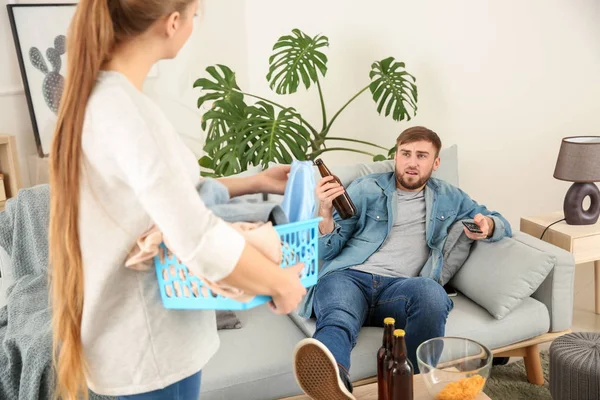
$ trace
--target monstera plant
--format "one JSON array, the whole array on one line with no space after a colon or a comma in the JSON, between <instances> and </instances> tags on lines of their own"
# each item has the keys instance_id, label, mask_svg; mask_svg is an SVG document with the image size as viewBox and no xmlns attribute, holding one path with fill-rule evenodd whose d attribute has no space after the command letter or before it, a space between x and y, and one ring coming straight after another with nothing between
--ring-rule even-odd
<instances>
[{"instance_id":1,"label":"monstera plant","mask_svg":"<svg viewBox=\"0 0 600 400\"><path fill-rule=\"evenodd\" d=\"M333 124L339 116L354 100L368 90L377 106L377 113L392 117L395 121L410 120L417 110L417 90L415 78L405 70L405 64L391 57L372 63L370 74L370 83L360 90L328 120L320 79L326 76L328 59L323 50L330 45L328 38L321 35L311 37L295 28L290 35L282 36L273 47L274 54L269 59L270 66L266 78L275 93L282 95L296 93L302 84L307 90L314 86L317 88L322 112L322 123L317 129L295 109L243 91L237 84L234 71L224 65L209 66L206 71L211 78L200 78L193 85L203 91L197 102L199 108L207 102L212 102L212 107L202 115L202 128L206 133L205 156L199 160L200 165L208 170L202 173L206 176L226 176L244 171L251 165L266 165L270 162L290 163L294 160L312 160L327 151L349 151L370 155L376 162L393 156L394 148L390 149L366 141L330 135ZM335 143L354 142L365 146L372 151L341 147Z\"/></svg>"}]
</instances>

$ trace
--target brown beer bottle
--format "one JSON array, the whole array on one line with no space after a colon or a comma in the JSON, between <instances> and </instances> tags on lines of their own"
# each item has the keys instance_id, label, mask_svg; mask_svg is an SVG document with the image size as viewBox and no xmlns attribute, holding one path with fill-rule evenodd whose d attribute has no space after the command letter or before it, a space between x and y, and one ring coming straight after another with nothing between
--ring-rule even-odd
<instances>
[{"instance_id":1,"label":"brown beer bottle","mask_svg":"<svg viewBox=\"0 0 600 400\"><path fill-rule=\"evenodd\" d=\"M397 328L394 332L393 363L389 378L390 382L389 392L389 396L388 400L413 400L413 381L414 369L411 362L407 357L407 353L405 339L405 331Z\"/></svg>"},{"instance_id":2,"label":"brown beer bottle","mask_svg":"<svg viewBox=\"0 0 600 400\"><path fill-rule=\"evenodd\" d=\"M357 212L356 208L354 204L346 191L333 200L333 205L339 214L342 219L346 219L354 216ZM334 179L338 184L342 185L341 182L337 176L333 175L321 159L318 159L313 162L317 166L322 177L333 176Z\"/></svg>"},{"instance_id":3,"label":"brown beer bottle","mask_svg":"<svg viewBox=\"0 0 600 400\"><path fill-rule=\"evenodd\" d=\"M392 318L384 318L384 332L382 344L377 354L377 371L378 393L378 400L388 400L389 384L389 372L392 359L393 336L395 320Z\"/></svg>"}]
</instances>

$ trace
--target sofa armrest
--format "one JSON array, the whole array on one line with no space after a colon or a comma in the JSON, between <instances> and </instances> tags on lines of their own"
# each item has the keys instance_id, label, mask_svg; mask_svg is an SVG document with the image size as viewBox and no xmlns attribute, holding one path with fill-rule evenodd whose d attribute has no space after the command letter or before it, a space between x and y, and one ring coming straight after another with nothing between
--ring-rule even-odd
<instances>
[{"instance_id":1,"label":"sofa armrest","mask_svg":"<svg viewBox=\"0 0 600 400\"><path fill-rule=\"evenodd\" d=\"M572 324L573 312L574 288L574 279L575 263L573 255L569 252L530 235L520 232L514 232L513 239L539 250L552 254L556 259L556 263L546 278L531 297L545 304L548 309L550 317L550 332L559 332L570 328Z\"/></svg>"}]
</instances>

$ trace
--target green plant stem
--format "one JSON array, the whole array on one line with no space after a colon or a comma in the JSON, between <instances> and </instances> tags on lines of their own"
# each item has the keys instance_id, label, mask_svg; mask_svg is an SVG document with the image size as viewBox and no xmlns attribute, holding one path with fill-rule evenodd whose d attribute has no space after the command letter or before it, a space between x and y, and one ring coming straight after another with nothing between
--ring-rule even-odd
<instances>
[{"instance_id":1,"label":"green plant stem","mask_svg":"<svg viewBox=\"0 0 600 400\"><path fill-rule=\"evenodd\" d=\"M323 140L329 141L327 140L333 140L346 141L358 143L368 145L387 151L389 151L390 150L386 148L369 142L355 139L338 137L327 137Z\"/></svg>"},{"instance_id":2,"label":"green plant stem","mask_svg":"<svg viewBox=\"0 0 600 400\"><path fill-rule=\"evenodd\" d=\"M376 155L365 151L355 149L336 147L331 147L333 148L322 149L314 152L309 155L309 158L312 159L322 154L323 153L330 151L346 151L358 153L368 155L373 157Z\"/></svg>"},{"instance_id":3,"label":"green plant stem","mask_svg":"<svg viewBox=\"0 0 600 400\"><path fill-rule=\"evenodd\" d=\"M323 132L326 128L327 126L327 120L326 111L322 89L317 75L317 79L316 81L318 89L321 104L322 114L323 126L322 128Z\"/></svg>"},{"instance_id":4,"label":"green plant stem","mask_svg":"<svg viewBox=\"0 0 600 400\"><path fill-rule=\"evenodd\" d=\"M240 94L255 98L266 102L282 109L287 109L291 107L286 107L270 100L265 98L248 93L239 91ZM313 133L317 137L318 133L315 128L314 128L303 118L302 118L300 114L297 114L299 119L303 122L303 124L309 128Z\"/></svg>"},{"instance_id":5,"label":"green plant stem","mask_svg":"<svg viewBox=\"0 0 600 400\"><path fill-rule=\"evenodd\" d=\"M364 92L369 89L370 85L367 85L366 87L361 90L348 101L333 117L325 129L321 134L323 138L326 136L330 129L333 123L345 108L350 104Z\"/></svg>"}]
</instances>

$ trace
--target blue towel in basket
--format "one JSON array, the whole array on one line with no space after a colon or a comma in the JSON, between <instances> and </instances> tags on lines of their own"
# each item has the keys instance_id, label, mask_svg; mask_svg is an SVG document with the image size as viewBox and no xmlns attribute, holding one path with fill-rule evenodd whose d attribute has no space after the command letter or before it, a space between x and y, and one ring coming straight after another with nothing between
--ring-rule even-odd
<instances>
[{"instance_id":1,"label":"blue towel in basket","mask_svg":"<svg viewBox=\"0 0 600 400\"><path fill-rule=\"evenodd\" d=\"M282 204L282 208L290 222L294 222L305 221L314 218L316 204L315 199L315 191L316 187L312 161L296 161L292 162L288 181L286 187Z\"/></svg>"}]
</instances>

